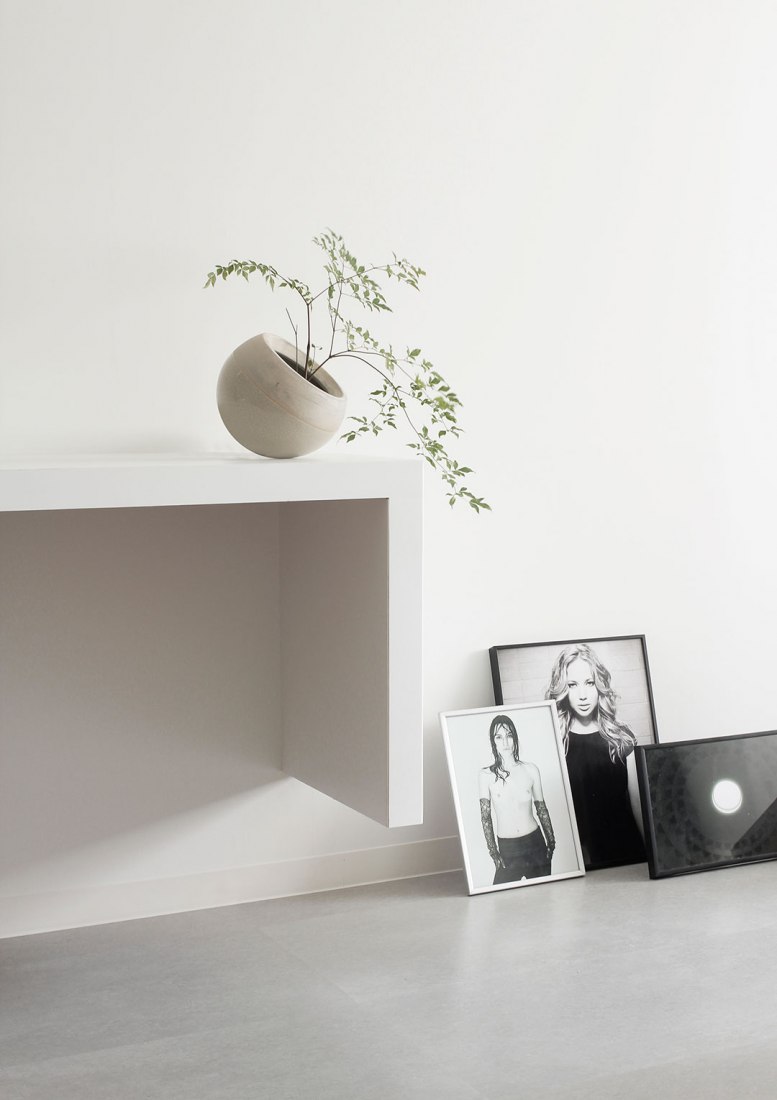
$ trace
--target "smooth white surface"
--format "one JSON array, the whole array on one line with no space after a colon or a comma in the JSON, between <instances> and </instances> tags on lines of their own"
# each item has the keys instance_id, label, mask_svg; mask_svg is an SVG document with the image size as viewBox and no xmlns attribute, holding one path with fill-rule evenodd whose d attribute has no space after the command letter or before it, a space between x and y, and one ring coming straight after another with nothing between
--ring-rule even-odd
<instances>
[{"instance_id":1,"label":"smooth white surface","mask_svg":"<svg viewBox=\"0 0 777 1100\"><path fill-rule=\"evenodd\" d=\"M321 455L278 461L227 453L210 454L43 455L0 457L0 511L146 507L388 497L395 493L419 493L420 477L417 461L346 455Z\"/></svg>"},{"instance_id":2,"label":"smooth white surface","mask_svg":"<svg viewBox=\"0 0 777 1100\"><path fill-rule=\"evenodd\" d=\"M285 770L388 824L389 816L388 760L389 756L388 595L388 507L385 501L292 504L284 509L281 525L281 587L284 595L281 616L281 650L285 658L282 686ZM421 820L421 757L419 752L413 769L407 760L406 779L414 773ZM319 563L332 563L324 582ZM420 709L416 714L419 750L421 743ZM404 722L412 721L412 713L404 716Z\"/></svg>"},{"instance_id":3,"label":"smooth white surface","mask_svg":"<svg viewBox=\"0 0 777 1100\"><path fill-rule=\"evenodd\" d=\"M5 896L0 899L0 940L65 929L128 921L128 914L145 917L221 907L356 886L371 882L384 882L457 869L461 863L461 849L457 836L435 840L393 843L357 851L346 850L297 858L286 858L251 866L220 867L218 851L209 853L214 869L143 880L109 881L95 877L93 882L72 887L64 880L56 890ZM301 808L309 827L319 827L326 818L311 803ZM244 828L267 828L258 813L251 817L244 814L240 824ZM287 807L299 809L302 803L286 790ZM227 829L221 829L221 839L229 838ZM189 836L195 835L189 822Z\"/></svg>"},{"instance_id":4,"label":"smooth white surface","mask_svg":"<svg viewBox=\"0 0 777 1100\"><path fill-rule=\"evenodd\" d=\"M297 505L281 510L279 591L285 740L284 770L387 825L419 824L423 817L421 729L421 470L418 460L321 458L278 462L218 456L140 456L134 462L129 458L101 460L97 457L0 462L0 511L77 510L277 502Z\"/></svg>"},{"instance_id":5,"label":"smooth white surface","mask_svg":"<svg viewBox=\"0 0 777 1100\"><path fill-rule=\"evenodd\" d=\"M425 822L419 837L451 836L455 821L437 714L492 703L487 653L489 645L645 632L661 740L722 735L777 727L774 680L777 579L774 564L777 465L773 413L777 398L777 147L771 139L777 90L777 8L772 0L560 0L424 1L377 6L356 0L163 4L0 0L0 447L4 451L217 451L232 445L218 418L213 391L228 350L262 330L290 336L285 310L294 300L247 283L201 289L208 269L232 257L264 259L314 284L319 270L310 238L327 224L342 233L359 259L376 262L395 250L429 271L420 295L391 286L394 315L367 320L383 337L422 348L462 397L465 434L455 451L495 509L489 516L447 507L429 471L424 518ZM399 841L332 805L310 814L309 851L362 849ZM123 833L94 861L86 845L70 857L98 878L129 857L139 877L156 873L157 848ZM186 865L220 836L220 808L203 802L196 835L160 819L155 835ZM366 411L364 374L357 363L337 373L353 416ZM267 829L245 833L246 864L263 863L273 842ZM332 454L404 453L404 439L383 437Z\"/></svg>"},{"instance_id":6,"label":"smooth white surface","mask_svg":"<svg viewBox=\"0 0 777 1100\"><path fill-rule=\"evenodd\" d=\"M211 872L250 867L281 856L293 862L282 877L293 893L316 881L315 859L352 849L358 830L345 843L322 825L321 809L289 775L388 826L419 824L423 815L421 684L421 471L417 460L280 462L142 457L136 462L71 461L26 469L17 462L0 469L0 668L5 768L0 783L0 935L40 927L38 896L47 896L46 928L104 911L103 890L122 882L116 920L159 911L157 898L212 897ZM131 833L166 851L162 858L127 859ZM354 861L340 859L341 879L322 869L328 887L349 882ZM250 873L255 898L280 879ZM173 882L160 891L142 887L146 876ZM188 874L194 884L175 889L174 879ZM186 835L196 840L196 846L182 858ZM113 858L104 838L116 833ZM169 817L168 836L157 823Z\"/></svg>"}]
</instances>

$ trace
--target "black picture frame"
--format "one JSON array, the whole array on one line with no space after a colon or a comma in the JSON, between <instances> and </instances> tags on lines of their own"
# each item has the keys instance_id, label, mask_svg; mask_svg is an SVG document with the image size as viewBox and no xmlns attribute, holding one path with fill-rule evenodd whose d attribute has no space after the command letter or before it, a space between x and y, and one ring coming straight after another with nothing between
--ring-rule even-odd
<instances>
[{"instance_id":1,"label":"black picture frame","mask_svg":"<svg viewBox=\"0 0 777 1100\"><path fill-rule=\"evenodd\" d=\"M565 734L565 747L586 871L643 862L647 860L635 754L627 745L623 760L614 746L615 760L611 759L610 745L616 745L618 724L632 731L638 744L658 744L658 732L645 634L623 635L498 645L489 648L495 703L501 705L538 701L546 697L554 670L564 654L582 646L591 651L603 673L597 671L597 714L601 696L608 700L608 713L615 722L616 732L608 738L602 735ZM566 695L558 700L560 718L565 728L570 716L564 706Z\"/></svg>"},{"instance_id":2,"label":"black picture frame","mask_svg":"<svg viewBox=\"0 0 777 1100\"><path fill-rule=\"evenodd\" d=\"M650 878L661 878L777 859L777 731L772 731L679 741L637 748L637 764Z\"/></svg>"}]
</instances>

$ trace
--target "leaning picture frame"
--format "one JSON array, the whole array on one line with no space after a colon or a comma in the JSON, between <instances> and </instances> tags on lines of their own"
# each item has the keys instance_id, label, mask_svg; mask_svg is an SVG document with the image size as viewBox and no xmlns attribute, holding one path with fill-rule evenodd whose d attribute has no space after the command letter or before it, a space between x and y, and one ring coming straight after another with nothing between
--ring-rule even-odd
<instances>
[{"instance_id":1,"label":"leaning picture frame","mask_svg":"<svg viewBox=\"0 0 777 1100\"><path fill-rule=\"evenodd\" d=\"M638 748L637 761L650 878L659 878L777 859L777 730L757 733L688 740Z\"/></svg>"},{"instance_id":2,"label":"leaning picture frame","mask_svg":"<svg viewBox=\"0 0 777 1100\"><path fill-rule=\"evenodd\" d=\"M570 782L586 869L594 870L646 861L646 854L634 747L659 742L645 635L639 634L493 646L489 651L496 705L521 703L548 698L556 700Z\"/></svg>"},{"instance_id":3,"label":"leaning picture frame","mask_svg":"<svg viewBox=\"0 0 777 1100\"><path fill-rule=\"evenodd\" d=\"M551 700L536 703L445 712L440 714L469 894L474 894L581 876L585 872L555 705Z\"/></svg>"}]
</instances>

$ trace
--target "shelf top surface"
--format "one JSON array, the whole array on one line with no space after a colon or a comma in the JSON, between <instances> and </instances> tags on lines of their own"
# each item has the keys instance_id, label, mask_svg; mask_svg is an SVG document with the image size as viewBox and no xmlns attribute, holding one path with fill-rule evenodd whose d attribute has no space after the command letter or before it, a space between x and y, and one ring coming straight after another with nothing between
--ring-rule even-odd
<instances>
[{"instance_id":1,"label":"shelf top surface","mask_svg":"<svg viewBox=\"0 0 777 1100\"><path fill-rule=\"evenodd\" d=\"M411 463L419 461L411 457L368 456L339 453L312 454L292 459L270 459L244 452L197 452L175 453L171 452L59 453L27 453L0 455L0 470L53 470L135 468L184 469L194 467L229 468L243 467L262 468L266 471L288 467L328 467L360 465L380 466Z\"/></svg>"},{"instance_id":2,"label":"shelf top surface","mask_svg":"<svg viewBox=\"0 0 777 1100\"><path fill-rule=\"evenodd\" d=\"M420 495L422 482L421 460L413 457L387 458L379 456L311 455L296 459L274 460L238 453L201 453L181 454L48 454L0 456L0 511L159 506L301 500L388 498L398 495Z\"/></svg>"}]
</instances>

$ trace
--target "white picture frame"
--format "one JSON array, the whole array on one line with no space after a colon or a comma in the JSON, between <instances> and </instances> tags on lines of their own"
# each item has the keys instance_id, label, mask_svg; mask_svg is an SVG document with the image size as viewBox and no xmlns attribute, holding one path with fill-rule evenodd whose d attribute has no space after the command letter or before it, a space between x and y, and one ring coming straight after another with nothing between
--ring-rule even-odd
<instances>
[{"instance_id":1,"label":"white picture frame","mask_svg":"<svg viewBox=\"0 0 777 1100\"><path fill-rule=\"evenodd\" d=\"M585 869L574 811L555 701L546 701L443 712L440 717L469 892L475 894L583 876ZM548 843L547 824L549 820L553 845L551 859L547 860ZM517 735L518 747L516 760L510 726ZM494 835L488 836L488 819Z\"/></svg>"}]
</instances>

